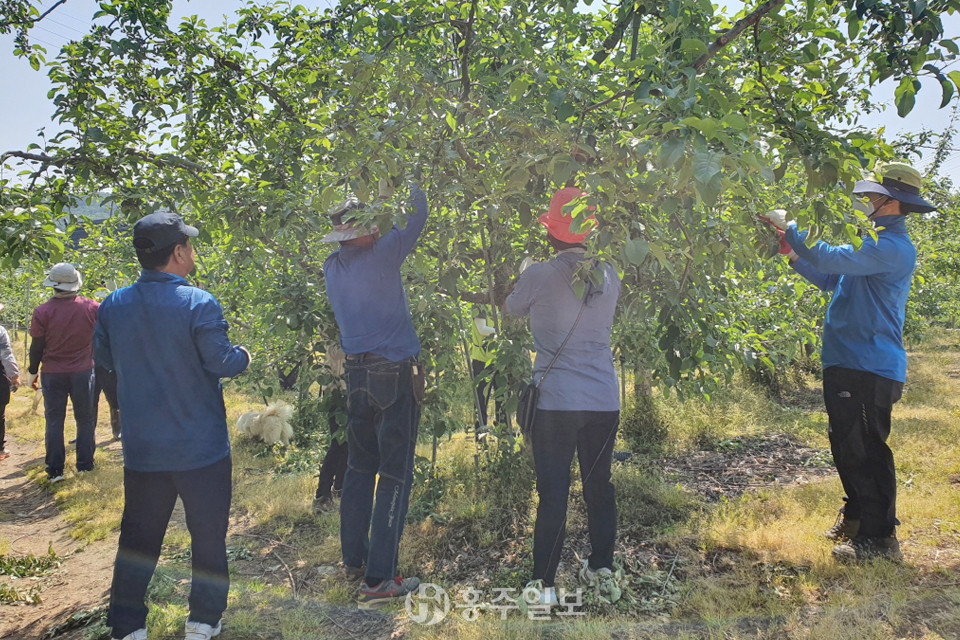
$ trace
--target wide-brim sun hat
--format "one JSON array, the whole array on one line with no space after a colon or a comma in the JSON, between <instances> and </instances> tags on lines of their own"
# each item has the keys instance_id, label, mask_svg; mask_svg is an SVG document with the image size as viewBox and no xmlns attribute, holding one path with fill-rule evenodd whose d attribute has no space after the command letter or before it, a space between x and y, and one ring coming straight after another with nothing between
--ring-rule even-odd
<instances>
[{"instance_id":1,"label":"wide-brim sun hat","mask_svg":"<svg viewBox=\"0 0 960 640\"><path fill-rule=\"evenodd\" d=\"M571 232L571 226L574 221L573 215L564 212L564 208L572 202L589 195L577 187L566 187L559 190L552 196L548 212L539 216L538 220L547 230L549 234L558 240L570 244L577 244L582 242L596 226L596 216L592 215L585 219L591 224L584 232L578 233ZM587 207L592 211L595 207Z\"/></svg>"},{"instance_id":2,"label":"wide-brim sun hat","mask_svg":"<svg viewBox=\"0 0 960 640\"><path fill-rule=\"evenodd\" d=\"M74 292L79 290L82 284L82 279L79 273L73 265L69 263L59 263L52 266L42 285L54 288L63 291Z\"/></svg>"},{"instance_id":3,"label":"wide-brim sun hat","mask_svg":"<svg viewBox=\"0 0 960 640\"><path fill-rule=\"evenodd\" d=\"M343 218L349 211L365 209L365 206L355 197L350 197L333 208L329 215L333 224L333 231L322 238L321 242L328 243L341 242L377 233L378 229L377 225L372 225L368 229L351 220L345 222Z\"/></svg>"},{"instance_id":4,"label":"wide-brim sun hat","mask_svg":"<svg viewBox=\"0 0 960 640\"><path fill-rule=\"evenodd\" d=\"M878 194L887 196L907 205L905 212L927 213L938 209L919 195L922 184L922 178L919 172L907 163L901 162L891 162L889 163L878 163L874 171L867 179L856 182L853 191L854 195Z\"/></svg>"}]
</instances>

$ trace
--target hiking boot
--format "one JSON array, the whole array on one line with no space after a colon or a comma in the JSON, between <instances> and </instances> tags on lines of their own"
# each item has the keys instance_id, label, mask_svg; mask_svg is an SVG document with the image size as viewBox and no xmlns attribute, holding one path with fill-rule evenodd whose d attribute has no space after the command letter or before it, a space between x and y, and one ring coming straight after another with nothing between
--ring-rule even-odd
<instances>
[{"instance_id":1,"label":"hiking boot","mask_svg":"<svg viewBox=\"0 0 960 640\"><path fill-rule=\"evenodd\" d=\"M833 557L839 562L859 562L877 558L883 558L896 561L902 560L902 555L899 543L895 536L881 537L871 537L858 535L848 541L835 547L832 551Z\"/></svg>"},{"instance_id":2,"label":"hiking boot","mask_svg":"<svg viewBox=\"0 0 960 640\"><path fill-rule=\"evenodd\" d=\"M405 599L407 595L415 591L419 586L420 582L418 578L407 578L397 577L390 580L384 580L374 587L370 587L365 584L361 587L358 602L358 608L364 610L374 609L395 602L399 602Z\"/></svg>"},{"instance_id":3,"label":"hiking boot","mask_svg":"<svg viewBox=\"0 0 960 640\"><path fill-rule=\"evenodd\" d=\"M856 537L859 531L860 525L860 519L856 518L847 518L845 512L845 507L840 507L836 522L830 529L824 531L823 535L829 540L836 542L842 542Z\"/></svg>"},{"instance_id":4,"label":"hiking boot","mask_svg":"<svg viewBox=\"0 0 960 640\"><path fill-rule=\"evenodd\" d=\"M203 623L187 620L185 626L185 640L208 640L220 634L222 629L220 620L215 626Z\"/></svg>"},{"instance_id":5,"label":"hiking boot","mask_svg":"<svg viewBox=\"0 0 960 640\"><path fill-rule=\"evenodd\" d=\"M148 640L147 628L141 628L130 633L124 636L122 640Z\"/></svg>"},{"instance_id":6,"label":"hiking boot","mask_svg":"<svg viewBox=\"0 0 960 640\"><path fill-rule=\"evenodd\" d=\"M48 473L48 483L53 484L58 483L64 480L63 472L61 470L60 472Z\"/></svg>"},{"instance_id":7,"label":"hiking boot","mask_svg":"<svg viewBox=\"0 0 960 640\"><path fill-rule=\"evenodd\" d=\"M354 581L358 581L362 580L365 576L365 568L361 566L362 567L353 567L348 565L344 565L344 575L347 580Z\"/></svg>"}]
</instances>

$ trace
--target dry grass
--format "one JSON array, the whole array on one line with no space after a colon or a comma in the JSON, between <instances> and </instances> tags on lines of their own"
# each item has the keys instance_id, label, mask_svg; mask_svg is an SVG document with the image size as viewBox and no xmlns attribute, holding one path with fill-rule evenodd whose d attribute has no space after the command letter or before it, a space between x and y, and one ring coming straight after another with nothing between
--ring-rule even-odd
<instances>
[{"instance_id":1,"label":"dry grass","mask_svg":"<svg viewBox=\"0 0 960 640\"><path fill-rule=\"evenodd\" d=\"M658 478L654 468L618 465L614 478L621 506L621 529L637 548L619 550L624 554L650 548L678 557L671 570L680 581L677 608L624 616L614 607L591 609L591 616L542 623L529 621L515 612L505 621L486 613L476 622L466 622L454 611L441 624L426 627L407 620L401 608L390 609L388 617L330 622L339 606L351 606L357 589L337 574L322 575L321 568L339 564L338 516L311 514L314 479L311 473L277 473L274 451L234 438L234 504L229 545L247 554L231 562L232 580L224 640L266 637L303 638L396 637L480 640L543 638L693 638L815 640L942 640L960 637L958 573L960 565L960 379L947 373L960 370L960 335L952 332L934 335L910 355L910 381L903 400L895 406L891 443L898 464L900 536L907 561L901 565L880 561L852 567L836 566L821 532L832 524L843 492L835 477L801 486L747 493L741 498L708 506ZM501 507L491 499L498 480L507 486L516 478L485 478L475 474L475 445L469 436L457 435L440 443L437 478L445 490L423 520L407 526L401 550L401 570L427 577L457 574L457 563L479 562L486 584L521 585L529 569L529 539L535 493L519 497L527 519L514 540L505 540L503 529L490 529ZM827 447L825 416L808 401L817 395L811 379L804 406L773 402L757 389L740 383L706 403L694 400L682 404L660 398L656 404L670 430L668 450L677 454L697 445L716 445L734 437L788 433L807 446ZM98 470L54 487L58 503L80 539L93 540L116 531L121 507L121 463L116 453L99 451ZM151 588L151 638L181 635L189 586L188 534L175 523L168 533L160 568ZM14 415L17 443L42 451L42 418ZM260 406L228 388L226 399L230 425L243 412ZM570 506L571 537L586 526L576 480ZM376 633L360 631L371 620L377 621ZM429 444L419 447L418 455L430 458ZM41 482L42 467L30 471Z\"/></svg>"}]
</instances>

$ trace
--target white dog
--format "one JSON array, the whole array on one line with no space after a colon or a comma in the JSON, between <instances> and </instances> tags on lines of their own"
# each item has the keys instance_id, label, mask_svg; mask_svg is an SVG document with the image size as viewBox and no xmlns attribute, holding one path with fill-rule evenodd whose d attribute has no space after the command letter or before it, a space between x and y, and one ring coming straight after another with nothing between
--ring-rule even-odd
<instances>
[{"instance_id":1,"label":"white dog","mask_svg":"<svg viewBox=\"0 0 960 640\"><path fill-rule=\"evenodd\" d=\"M288 446L293 433L293 429L289 422L293 412L293 408L283 403L269 404L263 413L250 412L242 414L237 420L237 429L239 433L252 437L257 437L269 444L281 443Z\"/></svg>"}]
</instances>

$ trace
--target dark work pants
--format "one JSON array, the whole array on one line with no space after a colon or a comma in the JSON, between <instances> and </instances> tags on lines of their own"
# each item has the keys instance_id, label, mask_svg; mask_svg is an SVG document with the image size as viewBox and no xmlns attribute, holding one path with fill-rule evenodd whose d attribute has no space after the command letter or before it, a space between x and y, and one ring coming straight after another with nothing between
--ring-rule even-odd
<instances>
[{"instance_id":1,"label":"dark work pants","mask_svg":"<svg viewBox=\"0 0 960 640\"><path fill-rule=\"evenodd\" d=\"M93 407L94 376L92 368L81 372L69 373L41 373L41 383L44 397L46 432L45 436L46 452L45 462L48 476L58 476L63 474L65 461L64 428L68 396L72 405L77 429L76 449L77 453L76 466L78 471L92 470L94 465L95 437L95 417Z\"/></svg>"},{"instance_id":2,"label":"dark work pants","mask_svg":"<svg viewBox=\"0 0 960 640\"><path fill-rule=\"evenodd\" d=\"M167 526L178 496L183 502L192 547L192 582L189 600L189 620L216 626L226 608L229 582L226 548L226 538L231 498L231 459L229 455L222 460L201 469L175 472L139 472L124 468L124 505L118 550L115 563L107 624L112 628L112 637L119 638L145 626L148 611L145 601L146 592L158 560Z\"/></svg>"},{"instance_id":3,"label":"dark work pants","mask_svg":"<svg viewBox=\"0 0 960 640\"><path fill-rule=\"evenodd\" d=\"M534 579L542 579L545 586L553 586L565 535L567 506L570 483L570 469L574 452L578 457L587 511L591 553L588 559L591 569L612 568L616 536L617 514L614 488L611 482L612 453L619 421L619 412L571 411L538 410L533 424L533 450L539 499L534 536Z\"/></svg>"},{"instance_id":4,"label":"dark work pants","mask_svg":"<svg viewBox=\"0 0 960 640\"><path fill-rule=\"evenodd\" d=\"M859 534L870 537L886 537L894 534L896 523L896 483L893 453L886 442L890 434L892 406L902 395L902 383L866 372L838 367L824 369L823 386L825 405L829 420L829 439L836 468L848 499L845 509L845 517L861 520Z\"/></svg>"},{"instance_id":5,"label":"dark work pants","mask_svg":"<svg viewBox=\"0 0 960 640\"><path fill-rule=\"evenodd\" d=\"M415 449L421 412L412 389L412 366L417 363L412 359L399 362L375 361L368 364L354 361L348 356L345 368L348 390L348 466L345 476L340 507L341 521L340 530L343 564L352 567L365 566L368 584L375 579L393 579L397 574L398 553L412 486Z\"/></svg>"},{"instance_id":6,"label":"dark work pants","mask_svg":"<svg viewBox=\"0 0 960 640\"><path fill-rule=\"evenodd\" d=\"M116 373L108 370L102 367L97 366L95 369L94 408L94 423L97 424L99 399L102 391L111 412L118 411L119 407L117 395L117 387L118 383Z\"/></svg>"},{"instance_id":7,"label":"dark work pants","mask_svg":"<svg viewBox=\"0 0 960 640\"><path fill-rule=\"evenodd\" d=\"M335 395L333 399L334 405L329 409L328 420L328 426L330 434L330 441L319 473L318 484L315 499L332 497L332 490L341 492L348 461L348 447L346 441L341 442L337 437L341 428L336 419L336 414L345 403L345 397L338 389L333 391Z\"/></svg>"},{"instance_id":8,"label":"dark work pants","mask_svg":"<svg viewBox=\"0 0 960 640\"><path fill-rule=\"evenodd\" d=\"M0 453L3 449L5 444L5 413L6 407L9 403L10 399L10 387L5 375L4 377L0 371Z\"/></svg>"},{"instance_id":9,"label":"dark work pants","mask_svg":"<svg viewBox=\"0 0 960 640\"><path fill-rule=\"evenodd\" d=\"M492 366L478 360L471 360L471 370L475 383L474 389L477 403L479 410L480 426L486 426L489 424L488 419L488 408L490 396L495 395L496 387L492 380L486 377L492 371ZM502 402L499 400L495 400L495 423L505 422L505 418L502 410Z\"/></svg>"}]
</instances>

